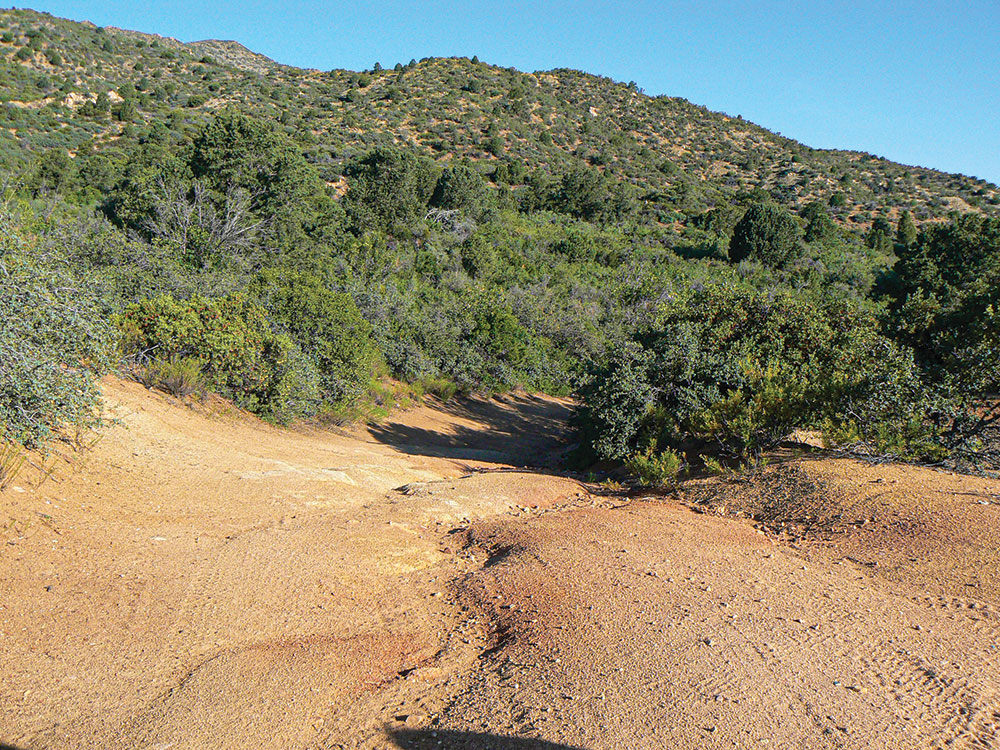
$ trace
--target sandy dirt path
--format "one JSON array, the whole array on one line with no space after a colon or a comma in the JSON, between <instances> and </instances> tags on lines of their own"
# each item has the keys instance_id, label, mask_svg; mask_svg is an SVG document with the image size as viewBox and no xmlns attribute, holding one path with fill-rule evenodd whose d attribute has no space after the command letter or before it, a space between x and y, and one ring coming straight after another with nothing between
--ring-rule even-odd
<instances>
[{"instance_id":1,"label":"sandy dirt path","mask_svg":"<svg viewBox=\"0 0 1000 750\"><path fill-rule=\"evenodd\" d=\"M461 561L440 549L447 531L473 518L523 512L518 507L561 500L581 492L571 480L520 472L469 475L475 467L501 468L505 450L556 450L568 404L556 401L482 402L483 419L424 408L407 414L407 429L432 431L446 448L451 436L479 432L489 438L463 452L452 445L449 457L420 456L387 442L393 435L300 433L273 428L240 415L203 415L133 384L108 381L105 394L120 424L110 429L75 472L65 467L38 489L10 490L3 496L3 535L0 550L0 740L21 747L291 748L308 746L347 705L439 653L453 629L453 609L442 593ZM531 431L535 442L523 446L503 436Z\"/></svg>"},{"instance_id":2,"label":"sandy dirt path","mask_svg":"<svg viewBox=\"0 0 1000 750\"><path fill-rule=\"evenodd\" d=\"M745 520L693 511L676 502L594 497L577 482L543 468L563 451L570 403L522 396L421 407L378 426L341 433L284 431L224 410L194 410L132 384L107 381L105 393L119 421L76 468L62 467L48 483L0 495L0 742L15 748L353 748L968 747L1000 747L1000 600L992 567L1000 548L1000 484L930 472L819 461L806 470L822 494L842 504L821 530L783 544ZM698 496L751 507L788 478L776 475L757 483L700 488Z\"/></svg>"}]
</instances>

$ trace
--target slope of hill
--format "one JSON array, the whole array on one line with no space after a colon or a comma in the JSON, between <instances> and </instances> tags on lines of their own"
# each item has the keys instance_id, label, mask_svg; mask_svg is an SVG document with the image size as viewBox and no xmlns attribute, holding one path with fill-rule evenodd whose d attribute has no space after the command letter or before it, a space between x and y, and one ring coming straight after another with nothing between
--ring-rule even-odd
<instances>
[{"instance_id":1,"label":"slope of hill","mask_svg":"<svg viewBox=\"0 0 1000 750\"><path fill-rule=\"evenodd\" d=\"M238 42L231 40L220 40L210 39L190 43L185 45L196 54L206 55L224 64L243 70L259 74L265 74L284 67L270 58L250 50Z\"/></svg>"},{"instance_id":2,"label":"slope of hill","mask_svg":"<svg viewBox=\"0 0 1000 750\"><path fill-rule=\"evenodd\" d=\"M633 85L567 69L524 73L462 58L413 61L388 70L322 72L280 65L235 43L210 40L185 44L163 37L69 21L28 10L0 11L0 115L6 123L0 134L0 153L8 164L23 160L29 152L55 146L73 151L91 140L100 146L143 137L159 125L178 133L188 130L208 113L232 103L278 120L303 145L329 182L339 180L344 161L379 144L405 142L444 162L464 156L475 161L497 182L519 183L532 168L558 173L586 163L642 191L648 201L690 216L743 191L759 189L793 209L813 200L828 202L842 222L866 224L877 213L893 216L908 208L918 220L945 216L950 210L996 212L1000 199L997 187L982 180L894 163L867 153L814 149L744 121L673 97L645 95Z\"/></svg>"}]
</instances>

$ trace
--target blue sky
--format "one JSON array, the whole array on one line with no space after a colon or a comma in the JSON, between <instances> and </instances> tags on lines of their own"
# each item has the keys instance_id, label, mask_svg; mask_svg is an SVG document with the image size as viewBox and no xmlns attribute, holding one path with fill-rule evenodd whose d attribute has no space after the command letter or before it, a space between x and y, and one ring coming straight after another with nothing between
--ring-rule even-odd
<instances>
[{"instance_id":1,"label":"blue sky","mask_svg":"<svg viewBox=\"0 0 1000 750\"><path fill-rule=\"evenodd\" d=\"M671 95L745 118L812 146L863 150L898 161L981 177L1000 184L1000 0L809 2L636 2L487 2L442 0L339 3L316 0L118 0L40 0L32 7L64 17L162 34L187 41L209 38L234 39L281 62L305 67L360 69L430 56L477 55L485 62L531 71L566 66L638 83L647 93Z\"/></svg>"}]
</instances>

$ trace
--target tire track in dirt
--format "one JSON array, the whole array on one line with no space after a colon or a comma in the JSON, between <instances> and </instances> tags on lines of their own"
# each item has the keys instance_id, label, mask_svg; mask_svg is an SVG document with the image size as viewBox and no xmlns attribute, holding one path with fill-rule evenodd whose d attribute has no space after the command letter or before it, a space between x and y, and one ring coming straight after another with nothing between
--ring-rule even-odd
<instances>
[{"instance_id":1,"label":"tire track in dirt","mask_svg":"<svg viewBox=\"0 0 1000 750\"><path fill-rule=\"evenodd\" d=\"M499 649L487 654L440 717L440 730L518 734L584 748L761 746L823 748L996 747L1000 662L994 621L967 614L977 610L940 608L892 583L877 582L855 565L808 562L781 550L742 523L698 515L667 505L638 503L628 509L572 511L518 524L481 524L474 538L484 553L511 551L502 561L473 575L467 598L494 620L506 637ZM409 747L435 747L430 736L413 740Z\"/></svg>"},{"instance_id":2,"label":"tire track in dirt","mask_svg":"<svg viewBox=\"0 0 1000 750\"><path fill-rule=\"evenodd\" d=\"M225 424L123 385L137 429L109 434L95 469L60 486L60 549L44 534L17 540L18 562L0 559L5 585L3 636L12 645L3 662L30 690L0 686L8 736L24 748L344 748L568 748L757 747L862 748L998 747L1000 664L997 601L974 566L948 563L947 535L970 519L984 526L963 532L953 549L972 550L976 566L991 558L993 508L931 505L911 524L903 475L876 483L879 504L890 503L895 525L869 524L843 547L862 563L847 562L836 540L789 549L753 529L748 522L696 514L670 503L603 501L565 477L475 461L485 455L522 463L562 449L566 404L522 397L418 411L354 436L291 433L232 418ZM830 519L813 529L832 534L837 514L813 488L796 510ZM870 518L880 506L847 496L841 507ZM51 627L27 627L34 611L49 612ZM942 494L936 479L920 473L920 490ZM920 575L909 583L905 555L919 559ZM863 471L834 466L864 487ZM23 498L25 513L45 497ZM873 552L894 563L872 566Z\"/></svg>"}]
</instances>

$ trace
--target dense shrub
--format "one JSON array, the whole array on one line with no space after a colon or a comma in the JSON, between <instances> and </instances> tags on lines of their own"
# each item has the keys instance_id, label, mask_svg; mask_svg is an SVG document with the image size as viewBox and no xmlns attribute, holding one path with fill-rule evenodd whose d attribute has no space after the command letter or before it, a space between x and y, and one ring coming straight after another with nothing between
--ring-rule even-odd
<instances>
[{"instance_id":1,"label":"dense shrub","mask_svg":"<svg viewBox=\"0 0 1000 750\"><path fill-rule=\"evenodd\" d=\"M580 167L563 176L552 195L551 202L557 209L581 218L589 220L598 218L608 207L611 195L607 181L601 172L595 169Z\"/></svg>"},{"instance_id":2,"label":"dense shrub","mask_svg":"<svg viewBox=\"0 0 1000 750\"><path fill-rule=\"evenodd\" d=\"M405 236L411 233L413 227L424 215L436 185L437 177L430 161L408 150L377 148L349 165L346 172L349 186L342 203L353 226L358 232L383 228L394 235Z\"/></svg>"},{"instance_id":3,"label":"dense shrub","mask_svg":"<svg viewBox=\"0 0 1000 750\"><path fill-rule=\"evenodd\" d=\"M953 378L968 392L994 392L1000 389L1000 234L1000 219L969 215L947 224L926 228L912 245L900 244L897 248L899 259L895 267L897 285L894 290L893 318L901 338L913 346L924 365L940 378Z\"/></svg>"},{"instance_id":4,"label":"dense shrub","mask_svg":"<svg viewBox=\"0 0 1000 750\"><path fill-rule=\"evenodd\" d=\"M335 221L333 205L315 168L306 161L299 147L267 121L231 110L215 116L202 127L192 142L189 159L192 176L205 184L213 191L216 202L235 201L237 194L242 194L253 219L263 224L263 235L269 243L285 247L315 234L324 223Z\"/></svg>"},{"instance_id":5,"label":"dense shrub","mask_svg":"<svg viewBox=\"0 0 1000 750\"><path fill-rule=\"evenodd\" d=\"M296 343L316 364L324 397L330 401L350 400L360 395L370 383L379 358L371 333L371 327L362 317L353 299L348 294L328 289L316 275L284 269L263 271L250 289L268 310L272 321L288 332Z\"/></svg>"},{"instance_id":6,"label":"dense shrub","mask_svg":"<svg viewBox=\"0 0 1000 750\"><path fill-rule=\"evenodd\" d=\"M713 453L744 461L756 461L764 451L774 447L796 427L855 424L871 436L873 424L906 418L919 385L910 356L880 334L875 317L863 309L839 302L813 302L788 292L763 292L746 288L714 285L704 290L684 293L665 303L653 324L630 344L614 352L584 390L583 434L597 458L624 459L670 448L694 454Z\"/></svg>"},{"instance_id":7,"label":"dense shrub","mask_svg":"<svg viewBox=\"0 0 1000 750\"><path fill-rule=\"evenodd\" d=\"M788 264L802 254L801 239L801 230L795 218L786 210L774 204L768 203L757 203L750 206L735 226L729 246L729 256L732 261L756 260L771 266L780 267Z\"/></svg>"},{"instance_id":8,"label":"dense shrub","mask_svg":"<svg viewBox=\"0 0 1000 750\"><path fill-rule=\"evenodd\" d=\"M210 387L233 399L238 404L261 415L282 421L315 412L319 404L318 372L287 335L273 333L264 310L241 295L236 294L211 300L197 295L188 300L179 300L168 295L141 300L128 306L120 318L126 352L137 359L140 367L150 361L168 362L181 357L200 360L202 373Z\"/></svg>"},{"instance_id":9,"label":"dense shrub","mask_svg":"<svg viewBox=\"0 0 1000 750\"><path fill-rule=\"evenodd\" d=\"M475 168L468 164L458 164L445 170L438 179L430 202L431 206L445 209L460 210L477 220L483 219L492 207L493 198L485 180Z\"/></svg>"},{"instance_id":10,"label":"dense shrub","mask_svg":"<svg viewBox=\"0 0 1000 750\"><path fill-rule=\"evenodd\" d=\"M37 239L24 231L18 222L27 218L4 214L0 231L0 441L14 441L30 445L41 445L65 427L88 427L98 422L99 395L94 376L108 370L113 360L115 337L98 312L98 305L86 287L74 280L58 256L44 256L37 251Z\"/></svg>"},{"instance_id":11,"label":"dense shrub","mask_svg":"<svg viewBox=\"0 0 1000 750\"><path fill-rule=\"evenodd\" d=\"M256 255L263 246L289 251L307 241L337 231L338 213L315 169L307 163L299 149L265 122L234 112L223 112L205 123L187 149L171 152L151 143L133 153L125 164L124 173L105 205L106 212L116 223L174 252L182 261L195 268L219 266Z\"/></svg>"}]
</instances>

